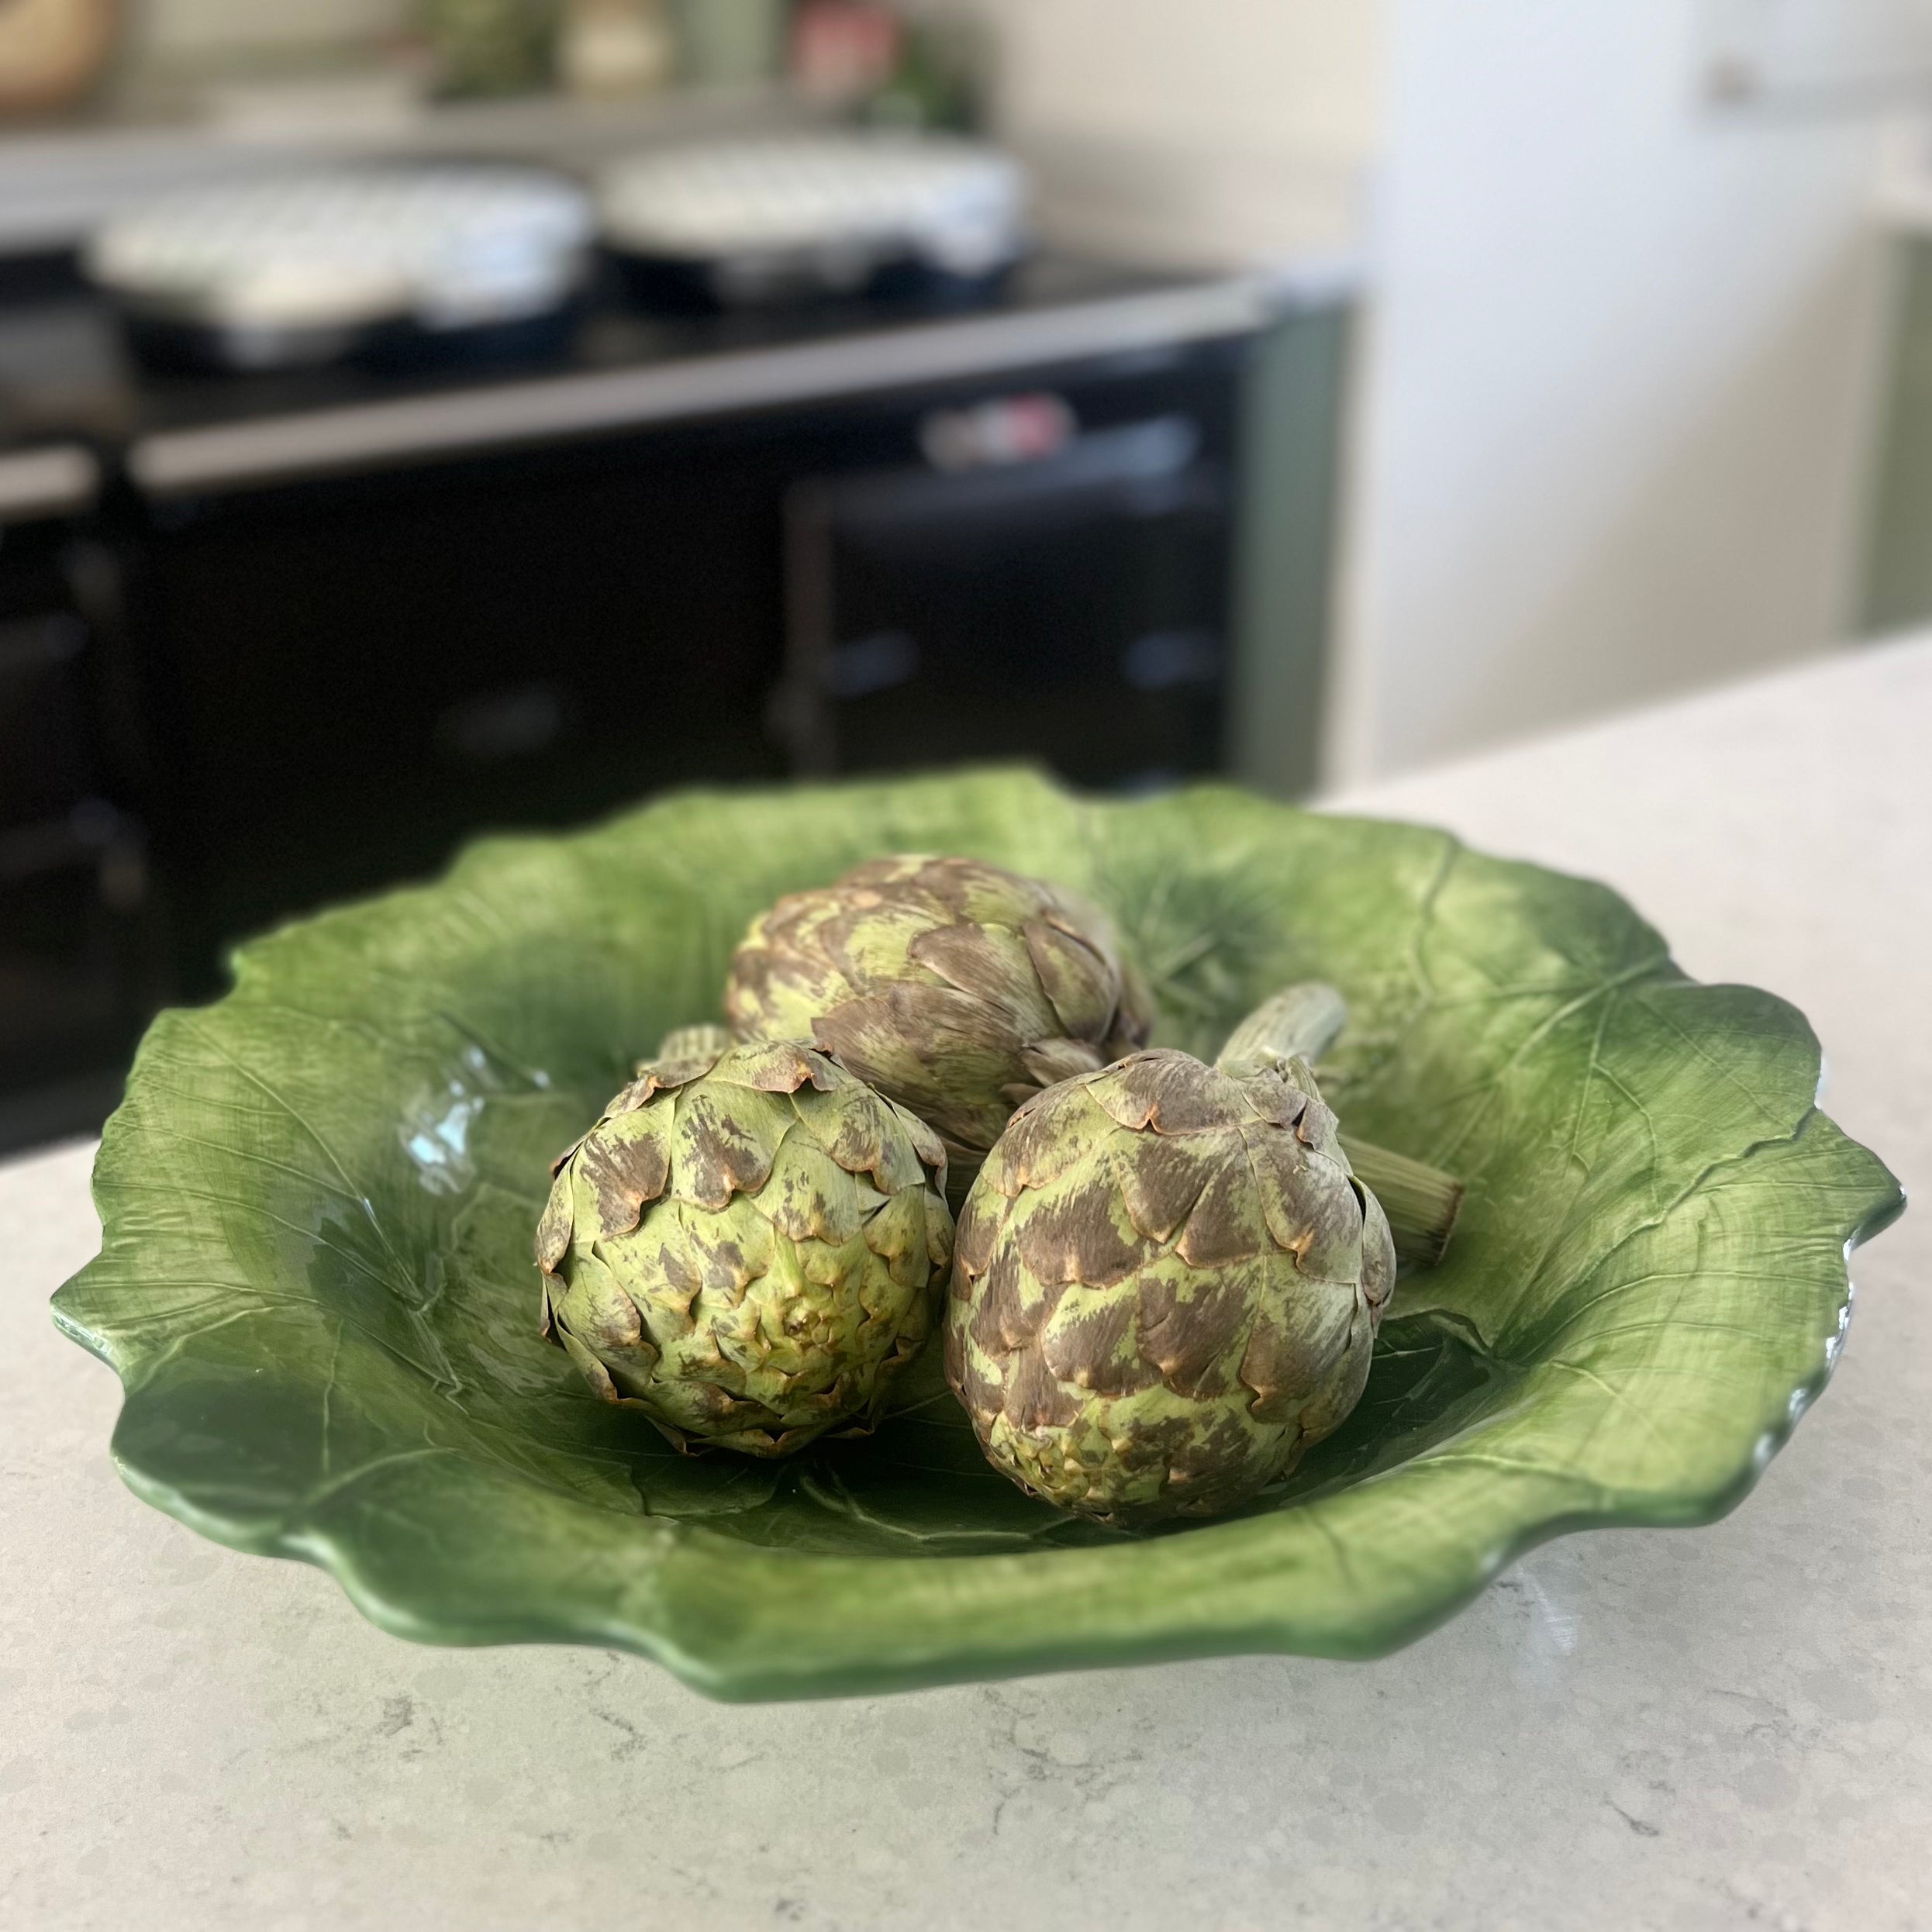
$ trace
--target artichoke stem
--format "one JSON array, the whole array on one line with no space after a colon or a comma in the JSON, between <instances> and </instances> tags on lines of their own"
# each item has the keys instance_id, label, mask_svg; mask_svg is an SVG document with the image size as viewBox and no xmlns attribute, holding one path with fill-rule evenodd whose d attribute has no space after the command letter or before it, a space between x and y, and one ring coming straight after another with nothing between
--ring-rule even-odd
<instances>
[{"instance_id":1,"label":"artichoke stem","mask_svg":"<svg viewBox=\"0 0 1932 1932\"><path fill-rule=\"evenodd\" d=\"M1216 1063L1222 1071L1258 1061L1318 1061L1332 1047L1347 1022L1347 1006L1340 993L1333 987L1316 981L1288 986L1258 1006L1232 1031Z\"/></svg>"},{"instance_id":2,"label":"artichoke stem","mask_svg":"<svg viewBox=\"0 0 1932 1932\"><path fill-rule=\"evenodd\" d=\"M730 1035L723 1026L706 1023L677 1027L667 1033L661 1042L655 1058L663 1061L720 1057L731 1044Z\"/></svg>"},{"instance_id":3,"label":"artichoke stem","mask_svg":"<svg viewBox=\"0 0 1932 1932\"><path fill-rule=\"evenodd\" d=\"M1340 1137L1356 1178L1376 1197L1389 1220L1399 1264L1430 1268L1441 1261L1460 1212L1465 1192L1463 1183L1439 1168L1360 1140L1344 1130Z\"/></svg>"},{"instance_id":4,"label":"artichoke stem","mask_svg":"<svg viewBox=\"0 0 1932 1932\"><path fill-rule=\"evenodd\" d=\"M1438 1168L1360 1140L1343 1131L1340 1138L1357 1178L1375 1195L1389 1221L1399 1261L1408 1265L1432 1266L1441 1260L1459 1213L1464 1192L1463 1183ZM1328 1052L1345 1027L1348 1012L1343 995L1332 985L1311 981L1285 987L1253 1010L1231 1033L1216 1064L1223 1072L1260 1063L1315 1062Z\"/></svg>"}]
</instances>

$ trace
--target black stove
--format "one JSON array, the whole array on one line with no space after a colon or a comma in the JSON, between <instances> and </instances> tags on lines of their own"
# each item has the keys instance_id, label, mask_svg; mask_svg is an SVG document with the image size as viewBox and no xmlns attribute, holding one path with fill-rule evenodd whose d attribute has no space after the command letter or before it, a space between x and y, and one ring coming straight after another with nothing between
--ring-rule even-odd
<instances>
[{"instance_id":1,"label":"black stove","mask_svg":"<svg viewBox=\"0 0 1932 1932\"><path fill-rule=\"evenodd\" d=\"M1268 302L1250 281L1147 274L1042 254L989 284L726 313L645 308L612 271L547 329L471 342L460 356L388 355L322 368L246 374L154 366L136 356L119 316L58 260L0 278L0 1144L48 1126L9 1127L6 1095L119 1064L156 1004L216 991L230 944L287 916L433 871L479 830L577 823L663 788L1025 757L1095 787L1139 788L1221 769L1226 711L1238 383ZM85 1124L99 1090L86 1087L65 1118Z\"/></svg>"},{"instance_id":2,"label":"black stove","mask_svg":"<svg viewBox=\"0 0 1932 1932\"><path fill-rule=\"evenodd\" d=\"M51 256L0 267L0 451L70 436L113 453L148 436L512 389L567 378L691 367L716 359L841 345L890 343L964 323L1058 319L1150 298L1163 298L1175 312L1174 335L1237 331L1243 316L1258 319L1261 301L1251 287L1223 278L1164 275L1044 253L988 281L953 282L922 276L902 289L734 311L697 306L671 293L665 305L639 301L634 280L613 263L599 267L585 292L557 316L439 339L414 336L333 365L281 371L236 371L140 352L112 301L90 289L71 256Z\"/></svg>"}]
</instances>

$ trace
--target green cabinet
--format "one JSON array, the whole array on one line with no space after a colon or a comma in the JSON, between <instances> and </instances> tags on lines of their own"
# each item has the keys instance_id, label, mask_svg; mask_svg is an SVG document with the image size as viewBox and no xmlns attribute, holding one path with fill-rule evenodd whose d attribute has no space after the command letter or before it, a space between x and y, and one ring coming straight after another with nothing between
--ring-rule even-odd
<instances>
[{"instance_id":1,"label":"green cabinet","mask_svg":"<svg viewBox=\"0 0 1932 1932\"><path fill-rule=\"evenodd\" d=\"M1306 795L1316 781L1326 682L1338 517L1343 425L1354 305L1338 301L1291 309L1261 337L1250 361L1244 399L1235 610L1237 654L1230 753L1233 772L1244 781L1281 797Z\"/></svg>"},{"instance_id":2,"label":"green cabinet","mask_svg":"<svg viewBox=\"0 0 1932 1932\"><path fill-rule=\"evenodd\" d=\"M1903 628L1932 620L1932 239L1912 237L1899 243L1891 367L1879 443L1878 469L1872 495L1869 546L1858 617L1861 633L1870 634Z\"/></svg>"}]
</instances>

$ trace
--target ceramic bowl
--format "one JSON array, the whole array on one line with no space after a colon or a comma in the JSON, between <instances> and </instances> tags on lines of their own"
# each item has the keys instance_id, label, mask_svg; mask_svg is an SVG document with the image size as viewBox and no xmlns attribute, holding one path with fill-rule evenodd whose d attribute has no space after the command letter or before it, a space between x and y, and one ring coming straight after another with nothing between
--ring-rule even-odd
<instances>
[{"instance_id":1,"label":"ceramic bowl","mask_svg":"<svg viewBox=\"0 0 1932 1932\"><path fill-rule=\"evenodd\" d=\"M321 1564L382 1627L425 1642L579 1641L640 1651L710 1694L745 1698L853 1692L1057 1668L1249 1651L1367 1658L1410 1640L1465 1605L1516 1552L1565 1530L1706 1522L1742 1498L1829 1374L1848 1315L1847 1251L1899 1208L1892 1177L1815 1107L1820 1051L1802 1016L1767 992L1689 980L1655 932L1603 887L1472 853L1434 830L1313 815L1218 787L1123 804L1078 800L1030 775L1003 772L855 786L675 796L579 836L485 841L438 882L327 913L242 948L226 998L157 1021L105 1138L95 1175L103 1252L56 1298L60 1325L116 1368L126 1389L112 1451L138 1494L222 1543ZM992 1473L930 1361L878 1433L779 1463L675 1454L637 1414L601 1405L540 1333L532 1241L549 1166L671 1025L716 1016L727 957L749 918L780 892L830 881L863 857L904 849L964 853L1062 881L1108 906L1161 996L1162 1040L1210 1053L1230 1021L1282 982L1317 975L1343 988L1354 1013L1323 1088L1354 1131L1463 1175L1468 1203L1447 1263L1399 1285L1360 1407L1274 1492L1237 1517L1133 1537L1061 1516Z\"/></svg>"}]
</instances>

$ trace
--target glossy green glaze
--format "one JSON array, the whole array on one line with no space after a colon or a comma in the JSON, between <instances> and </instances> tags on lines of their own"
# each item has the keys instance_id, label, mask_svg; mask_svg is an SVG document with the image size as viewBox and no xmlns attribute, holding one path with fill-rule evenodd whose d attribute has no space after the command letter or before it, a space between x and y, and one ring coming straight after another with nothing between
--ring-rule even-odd
<instances>
[{"instance_id":1,"label":"glossy green glaze","mask_svg":"<svg viewBox=\"0 0 1932 1932\"><path fill-rule=\"evenodd\" d=\"M1845 1251L1901 1206L1892 1176L1813 1107L1819 1049L1801 1016L1767 993L1688 981L1654 932L1604 888L1474 854L1427 829L1316 816L1216 788L1130 805L1077 802L1027 775L997 774L815 790L680 795L578 837L480 844L442 882L326 915L243 948L226 999L156 1023L96 1165L104 1251L56 1298L61 1327L116 1368L127 1392L113 1450L137 1493L224 1543L322 1563L381 1626L424 1641L578 1640L639 1650L712 1695L750 1698L871 1690L1065 1666L1260 1649L1366 1658L1413 1637L1464 1604L1515 1551L1567 1528L1708 1520L1743 1496L1829 1371L1848 1304ZM599 1402L542 1337L531 1242L554 1157L671 1026L714 1016L730 948L761 906L880 851L958 851L1062 882L1107 908L1161 997L1163 1040L1202 1052L1264 993L1302 978L1339 985L1354 1017L1322 1084L1349 1130L1458 1172L1471 1190L1447 1264L1397 1289L1364 1399L1346 1425L1239 1516L1137 1537L1057 1515L987 1468L930 1354L906 1372L898 1413L867 1441L823 1443L788 1462L677 1456L641 1417Z\"/></svg>"}]
</instances>

